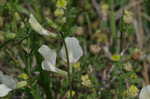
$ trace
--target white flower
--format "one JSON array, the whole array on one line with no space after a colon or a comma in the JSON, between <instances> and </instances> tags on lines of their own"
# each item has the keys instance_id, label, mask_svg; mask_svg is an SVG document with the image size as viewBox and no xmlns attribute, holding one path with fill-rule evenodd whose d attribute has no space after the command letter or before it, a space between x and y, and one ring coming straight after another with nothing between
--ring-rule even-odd
<instances>
[{"instance_id":1,"label":"white flower","mask_svg":"<svg viewBox=\"0 0 150 99\"><path fill-rule=\"evenodd\" d=\"M82 55L83 57L83 52L78 40L74 37L67 37L65 40L66 45L67 47L69 58L69 62L71 63L75 63L79 60ZM65 50L65 46L63 46L60 52L60 55L62 59L66 62L67 62L66 51Z\"/></svg>"},{"instance_id":2,"label":"white flower","mask_svg":"<svg viewBox=\"0 0 150 99\"><path fill-rule=\"evenodd\" d=\"M44 29L36 19L31 13L30 16L29 22L32 28L38 33L42 35L49 36L56 37L56 34L48 31L49 30Z\"/></svg>"},{"instance_id":3,"label":"white flower","mask_svg":"<svg viewBox=\"0 0 150 99\"><path fill-rule=\"evenodd\" d=\"M0 84L0 97L4 97L5 96L11 91L13 90L9 88L4 84Z\"/></svg>"},{"instance_id":4,"label":"white flower","mask_svg":"<svg viewBox=\"0 0 150 99\"><path fill-rule=\"evenodd\" d=\"M40 50L38 50L40 54L44 57L44 61L42 63L42 69L45 70L54 72L61 73L66 75L68 73L62 70L57 68L56 65L56 51L51 49L47 46L46 45L42 45L39 49Z\"/></svg>"},{"instance_id":5,"label":"white flower","mask_svg":"<svg viewBox=\"0 0 150 99\"><path fill-rule=\"evenodd\" d=\"M143 87L141 91L140 90L139 99L150 99L150 85Z\"/></svg>"},{"instance_id":6,"label":"white flower","mask_svg":"<svg viewBox=\"0 0 150 99\"><path fill-rule=\"evenodd\" d=\"M5 96L11 91L16 88L16 81L10 76L4 75L0 70L0 84L1 82L0 87L0 97L4 97Z\"/></svg>"}]
</instances>

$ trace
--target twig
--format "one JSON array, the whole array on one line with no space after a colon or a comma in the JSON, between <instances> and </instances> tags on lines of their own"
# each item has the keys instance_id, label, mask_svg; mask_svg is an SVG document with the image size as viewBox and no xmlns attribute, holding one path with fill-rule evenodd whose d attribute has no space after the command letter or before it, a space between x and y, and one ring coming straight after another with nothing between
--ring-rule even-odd
<instances>
[{"instance_id":1,"label":"twig","mask_svg":"<svg viewBox=\"0 0 150 99\"><path fill-rule=\"evenodd\" d=\"M148 14L142 13L141 12L141 16L146 19L146 20L150 22L150 16L146 15Z\"/></svg>"},{"instance_id":2,"label":"twig","mask_svg":"<svg viewBox=\"0 0 150 99\"><path fill-rule=\"evenodd\" d=\"M148 66L149 68L148 63L147 65L144 61L142 74L143 75L145 82L146 85L150 84L149 83L149 78L148 69L149 71Z\"/></svg>"},{"instance_id":3,"label":"twig","mask_svg":"<svg viewBox=\"0 0 150 99\"><path fill-rule=\"evenodd\" d=\"M108 46L104 46L103 49L106 56L107 57L110 59L112 55L110 51L109 52L109 47Z\"/></svg>"},{"instance_id":4,"label":"twig","mask_svg":"<svg viewBox=\"0 0 150 99\"><path fill-rule=\"evenodd\" d=\"M138 46L140 49L143 49L144 37L144 32L143 25L141 17L141 6L139 5L135 7L134 6L134 10L136 18L135 19L133 23L135 28L137 40ZM135 0L133 1L131 2L138 2ZM142 2L142 0L137 0L140 2Z\"/></svg>"},{"instance_id":5,"label":"twig","mask_svg":"<svg viewBox=\"0 0 150 99\"><path fill-rule=\"evenodd\" d=\"M138 24L137 20L133 20L135 21L133 22L136 34L138 44L139 48L144 48L142 47L143 45L143 41L142 36L140 32L141 30L140 29L139 22Z\"/></svg>"},{"instance_id":6,"label":"twig","mask_svg":"<svg viewBox=\"0 0 150 99\"><path fill-rule=\"evenodd\" d=\"M141 1L136 1L136 2L128 4L128 5L121 8L116 12L116 20L120 19L123 15L123 12L124 10L128 10L137 5L141 4L143 2Z\"/></svg>"},{"instance_id":7,"label":"twig","mask_svg":"<svg viewBox=\"0 0 150 99\"><path fill-rule=\"evenodd\" d=\"M99 5L96 1L97 0L91 0L94 7L99 17L100 20L101 18L101 14L100 10Z\"/></svg>"}]
</instances>

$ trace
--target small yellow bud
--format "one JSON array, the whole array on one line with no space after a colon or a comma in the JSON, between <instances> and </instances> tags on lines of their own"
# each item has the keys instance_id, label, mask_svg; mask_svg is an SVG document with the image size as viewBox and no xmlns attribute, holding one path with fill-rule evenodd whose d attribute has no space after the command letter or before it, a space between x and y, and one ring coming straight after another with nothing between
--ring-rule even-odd
<instances>
[{"instance_id":1,"label":"small yellow bud","mask_svg":"<svg viewBox=\"0 0 150 99\"><path fill-rule=\"evenodd\" d=\"M23 73L18 76L18 77L25 80L29 79L29 76L25 73Z\"/></svg>"},{"instance_id":2,"label":"small yellow bud","mask_svg":"<svg viewBox=\"0 0 150 99\"><path fill-rule=\"evenodd\" d=\"M73 90L69 90L69 92L68 90L66 94L68 98L72 95L73 97L75 95L75 91Z\"/></svg>"},{"instance_id":3,"label":"small yellow bud","mask_svg":"<svg viewBox=\"0 0 150 99\"><path fill-rule=\"evenodd\" d=\"M115 54L111 56L111 60L114 61L120 61L121 57L120 55L116 54Z\"/></svg>"},{"instance_id":4,"label":"small yellow bud","mask_svg":"<svg viewBox=\"0 0 150 99\"><path fill-rule=\"evenodd\" d=\"M80 62L76 62L78 63L73 64L73 66L76 70L80 70L81 69L80 66Z\"/></svg>"}]
</instances>

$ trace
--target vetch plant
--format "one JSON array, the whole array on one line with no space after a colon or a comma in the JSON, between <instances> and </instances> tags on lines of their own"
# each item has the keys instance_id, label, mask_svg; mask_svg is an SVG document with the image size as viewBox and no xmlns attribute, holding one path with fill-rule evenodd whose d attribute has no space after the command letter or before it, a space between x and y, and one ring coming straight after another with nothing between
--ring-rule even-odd
<instances>
[{"instance_id":1,"label":"vetch plant","mask_svg":"<svg viewBox=\"0 0 150 99\"><path fill-rule=\"evenodd\" d=\"M66 72L62 70L57 68L56 65L56 51L52 49L51 49L47 46L46 45L42 45L39 49L38 52L44 57L44 61L42 63L42 69L44 70L60 73L67 74ZM69 59L69 63L70 63L74 64L75 63L79 60L82 55L83 57L83 52L81 46L79 45L79 41L74 37L67 37L65 40L66 45L68 50ZM67 62L67 57L65 49L65 47L63 46L60 52L60 55L62 59L66 62Z\"/></svg>"},{"instance_id":2,"label":"vetch plant","mask_svg":"<svg viewBox=\"0 0 150 99\"><path fill-rule=\"evenodd\" d=\"M58 73L65 75L67 75L67 72L64 71L56 67L56 58L57 54L56 56L56 51L51 49L47 46L46 45L42 45L39 49L40 50L38 50L40 54L44 57L44 61L42 63L42 69L48 71L50 71Z\"/></svg>"},{"instance_id":3,"label":"vetch plant","mask_svg":"<svg viewBox=\"0 0 150 99\"><path fill-rule=\"evenodd\" d=\"M74 37L68 37L66 38L65 38L63 47L61 48L60 53L60 57L67 63L68 67L68 72L67 72L56 67L56 57L57 55L55 50L49 48L48 46L44 45L41 46L38 51L39 51L40 54L44 57L44 61L42 63L42 69L47 71L51 71L62 75L68 76L68 82L70 83L69 90L72 90L72 66L70 66L70 62L72 64L78 63L76 62L81 58L79 57L83 56L83 52L78 40ZM71 93L70 97L71 97L74 95Z\"/></svg>"},{"instance_id":4,"label":"vetch plant","mask_svg":"<svg viewBox=\"0 0 150 99\"><path fill-rule=\"evenodd\" d=\"M56 58L57 56L56 51L50 48L46 45L42 45L39 49L38 51L44 58L44 59L41 64L43 70L54 72L58 74L68 76L68 80L70 84L70 88L68 89L72 90L72 66L69 65L71 64L75 64L79 60L82 55L83 57L83 52L78 40L74 37L68 37L64 38L63 33L60 34L62 37L64 45L62 47L60 51L60 54L59 54L62 59L67 63L68 67L68 72L67 72L56 67ZM29 22L32 28L38 33L44 36L47 36L56 37L56 34L52 33L51 33L42 27L31 13L30 17ZM71 94L70 96L72 96Z\"/></svg>"}]
</instances>

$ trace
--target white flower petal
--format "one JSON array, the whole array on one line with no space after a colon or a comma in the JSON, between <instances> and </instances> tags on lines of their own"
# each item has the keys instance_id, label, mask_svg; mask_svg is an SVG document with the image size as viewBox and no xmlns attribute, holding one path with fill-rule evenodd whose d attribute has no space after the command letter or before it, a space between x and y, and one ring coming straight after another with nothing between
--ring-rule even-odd
<instances>
[{"instance_id":1,"label":"white flower petal","mask_svg":"<svg viewBox=\"0 0 150 99\"><path fill-rule=\"evenodd\" d=\"M5 84L0 84L0 97L3 97L7 95L12 89L8 88Z\"/></svg>"},{"instance_id":2,"label":"white flower petal","mask_svg":"<svg viewBox=\"0 0 150 99\"><path fill-rule=\"evenodd\" d=\"M139 99L150 99L150 85L143 87L141 91L140 90Z\"/></svg>"},{"instance_id":3,"label":"white flower petal","mask_svg":"<svg viewBox=\"0 0 150 99\"><path fill-rule=\"evenodd\" d=\"M16 87L16 80L14 80L11 76L3 75L1 76L0 77L0 81L3 85L4 84L8 87L12 89L15 89Z\"/></svg>"},{"instance_id":4,"label":"white flower petal","mask_svg":"<svg viewBox=\"0 0 150 99\"><path fill-rule=\"evenodd\" d=\"M45 60L49 61L50 64L54 66L56 65L56 51L51 49L47 46L46 45L42 45L39 49L40 50L38 50L40 54L44 57Z\"/></svg>"},{"instance_id":5,"label":"white flower petal","mask_svg":"<svg viewBox=\"0 0 150 99\"><path fill-rule=\"evenodd\" d=\"M46 60L45 59L42 63L42 69L45 70L54 72L58 72L58 68L57 68L48 61Z\"/></svg>"},{"instance_id":6,"label":"white flower petal","mask_svg":"<svg viewBox=\"0 0 150 99\"><path fill-rule=\"evenodd\" d=\"M74 37L67 37L65 40L66 45L68 50L69 58L70 63L75 63L79 60L82 55L83 57L83 52L78 40ZM64 46L63 46L60 52L60 54L61 58L65 61L67 61L66 53L65 48Z\"/></svg>"},{"instance_id":7,"label":"white flower petal","mask_svg":"<svg viewBox=\"0 0 150 99\"><path fill-rule=\"evenodd\" d=\"M56 67L49 62L50 61L44 60L42 63L42 68L43 70L55 72L60 74L63 75L67 76L67 72Z\"/></svg>"},{"instance_id":8,"label":"white flower petal","mask_svg":"<svg viewBox=\"0 0 150 99\"><path fill-rule=\"evenodd\" d=\"M50 36L55 37L56 37L56 34L50 32L42 27L36 19L31 13L30 16L29 22L32 28L38 33L42 35Z\"/></svg>"},{"instance_id":9,"label":"white flower petal","mask_svg":"<svg viewBox=\"0 0 150 99\"><path fill-rule=\"evenodd\" d=\"M56 51L51 49L47 46L46 45L42 45L39 49L40 50L38 50L40 54L44 57L44 60L41 65L42 65L42 69L48 71L50 71L58 73L65 75L67 75L67 72L60 69L55 66L56 64Z\"/></svg>"},{"instance_id":10,"label":"white flower petal","mask_svg":"<svg viewBox=\"0 0 150 99\"><path fill-rule=\"evenodd\" d=\"M0 97L4 97L5 96L12 90L16 88L16 80L10 76L2 74L4 73L0 71L0 84L1 82L0 87Z\"/></svg>"},{"instance_id":11,"label":"white flower petal","mask_svg":"<svg viewBox=\"0 0 150 99\"><path fill-rule=\"evenodd\" d=\"M16 81L13 77L6 75L4 75L1 71L0 74L0 83L5 84L8 88L15 89L16 87Z\"/></svg>"}]
</instances>

